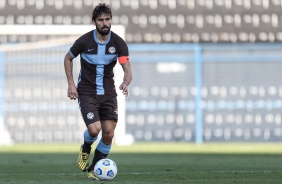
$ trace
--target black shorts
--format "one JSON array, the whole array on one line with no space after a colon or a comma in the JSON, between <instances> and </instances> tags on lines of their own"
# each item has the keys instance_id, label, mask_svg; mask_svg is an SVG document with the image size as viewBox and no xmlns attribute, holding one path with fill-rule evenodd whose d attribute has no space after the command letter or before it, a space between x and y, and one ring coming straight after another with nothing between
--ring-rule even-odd
<instances>
[{"instance_id":1,"label":"black shorts","mask_svg":"<svg viewBox=\"0 0 282 184\"><path fill-rule=\"evenodd\" d=\"M117 123L118 117L118 113L117 100L116 96L104 95L92 95L94 96L84 95L80 94L78 100L79 105L81 113L81 114L86 125L88 125L97 121L104 120L115 120Z\"/></svg>"}]
</instances>

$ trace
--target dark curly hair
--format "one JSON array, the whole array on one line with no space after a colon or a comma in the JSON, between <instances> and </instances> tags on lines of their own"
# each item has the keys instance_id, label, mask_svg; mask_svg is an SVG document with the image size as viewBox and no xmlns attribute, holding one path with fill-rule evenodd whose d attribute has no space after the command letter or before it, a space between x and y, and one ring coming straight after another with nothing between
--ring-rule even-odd
<instances>
[{"instance_id":1,"label":"dark curly hair","mask_svg":"<svg viewBox=\"0 0 282 184\"><path fill-rule=\"evenodd\" d=\"M112 14L111 9L109 6L104 3L99 3L95 8L93 11L92 16L92 20L94 20L98 17L104 14L106 15L110 15L111 19L112 18Z\"/></svg>"}]
</instances>

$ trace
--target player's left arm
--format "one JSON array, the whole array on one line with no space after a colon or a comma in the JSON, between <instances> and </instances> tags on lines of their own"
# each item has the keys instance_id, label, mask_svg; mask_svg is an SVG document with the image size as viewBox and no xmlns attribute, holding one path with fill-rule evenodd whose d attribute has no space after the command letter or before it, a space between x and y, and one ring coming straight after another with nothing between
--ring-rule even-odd
<instances>
[{"instance_id":1,"label":"player's left arm","mask_svg":"<svg viewBox=\"0 0 282 184\"><path fill-rule=\"evenodd\" d=\"M132 79L132 72L130 62L124 62L126 63L122 63L121 65L123 69L124 73L123 81L122 83L119 87L120 90L122 90L122 92L127 98L128 94L128 87Z\"/></svg>"}]
</instances>

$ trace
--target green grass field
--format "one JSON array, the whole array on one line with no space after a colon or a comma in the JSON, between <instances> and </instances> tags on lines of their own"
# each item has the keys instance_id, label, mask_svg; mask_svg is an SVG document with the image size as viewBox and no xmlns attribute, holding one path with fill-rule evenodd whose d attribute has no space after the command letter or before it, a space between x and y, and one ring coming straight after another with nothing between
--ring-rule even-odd
<instances>
[{"instance_id":1,"label":"green grass field","mask_svg":"<svg viewBox=\"0 0 282 184\"><path fill-rule=\"evenodd\" d=\"M282 144L239 144L234 143L230 144L207 144L199 145L180 143L137 143L131 146L113 146L112 151L109 157L115 161L118 167L118 174L113 181L91 181L87 180L84 173L78 170L76 163L79 144L37 144L6 146L0 146L0 184L13 183L48 184L52 183L59 184L109 183L116 184L157 184L197 183L217 184L222 183L227 184L234 183L243 184L247 183L254 184L266 184L270 183L277 184L282 182Z\"/></svg>"}]
</instances>

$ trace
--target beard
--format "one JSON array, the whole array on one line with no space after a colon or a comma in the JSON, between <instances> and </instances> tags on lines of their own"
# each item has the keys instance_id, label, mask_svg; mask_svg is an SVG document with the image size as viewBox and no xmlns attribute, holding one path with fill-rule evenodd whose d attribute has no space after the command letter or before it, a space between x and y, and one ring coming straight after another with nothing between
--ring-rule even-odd
<instances>
[{"instance_id":1,"label":"beard","mask_svg":"<svg viewBox=\"0 0 282 184\"><path fill-rule=\"evenodd\" d=\"M98 32L102 35L108 35L110 31L110 28L112 27L103 26L105 27L100 28L102 29L97 29ZM106 28L106 29L105 30L105 28Z\"/></svg>"}]
</instances>

